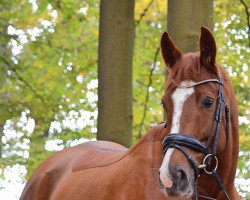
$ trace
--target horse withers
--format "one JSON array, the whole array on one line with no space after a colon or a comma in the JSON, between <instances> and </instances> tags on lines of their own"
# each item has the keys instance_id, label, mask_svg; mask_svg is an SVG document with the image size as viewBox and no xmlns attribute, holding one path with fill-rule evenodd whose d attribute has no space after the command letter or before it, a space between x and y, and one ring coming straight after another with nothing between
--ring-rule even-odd
<instances>
[{"instance_id":1,"label":"horse withers","mask_svg":"<svg viewBox=\"0 0 250 200\"><path fill-rule=\"evenodd\" d=\"M166 84L165 96L161 99L166 112L166 122L155 127L142 137L140 141L129 149L115 143L104 141L88 142L56 153L44 161L33 174L28 181L21 196L20 200L140 200L144 199L153 200L182 199L240 199L234 185L239 147L238 118L237 109L233 88L225 72L216 62L216 44L213 36L207 28L201 27L200 52L182 54L165 31L161 39L161 49L164 60L170 72Z\"/></svg>"}]
</instances>

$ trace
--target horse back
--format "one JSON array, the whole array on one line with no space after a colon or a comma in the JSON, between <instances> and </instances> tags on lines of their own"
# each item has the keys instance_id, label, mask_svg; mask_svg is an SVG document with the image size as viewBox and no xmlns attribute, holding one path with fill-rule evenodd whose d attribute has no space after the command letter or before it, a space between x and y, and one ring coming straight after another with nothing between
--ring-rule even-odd
<instances>
[{"instance_id":1,"label":"horse back","mask_svg":"<svg viewBox=\"0 0 250 200\"><path fill-rule=\"evenodd\" d=\"M78 145L77 146L60 151L49 157L44 161L43 161L30 178L26 185L20 198L20 200L41 200L50 199L53 190L54 192L57 185L65 179L67 175L77 171L93 168L105 166L109 165L120 160L127 152L127 148L115 143L106 141L98 141L94 142L89 142Z\"/></svg>"}]
</instances>

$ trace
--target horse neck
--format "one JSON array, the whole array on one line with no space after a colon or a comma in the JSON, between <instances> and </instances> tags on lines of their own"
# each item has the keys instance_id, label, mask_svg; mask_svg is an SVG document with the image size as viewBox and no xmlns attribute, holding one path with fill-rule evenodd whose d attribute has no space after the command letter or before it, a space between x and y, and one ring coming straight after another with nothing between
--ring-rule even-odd
<instances>
[{"instance_id":1,"label":"horse neck","mask_svg":"<svg viewBox=\"0 0 250 200\"><path fill-rule=\"evenodd\" d=\"M162 141L165 135L164 125L160 124L153 128L146 134L132 147L128 151L126 155L129 164L123 169L128 173L127 177L131 176L139 178L134 179L133 184L137 185L134 187L140 187L140 191L144 191L148 199L159 199L158 196L164 195L159 192L158 177L158 171L163 158L163 152ZM145 199L145 197L139 197L136 199ZM129 167L132 170L128 170Z\"/></svg>"},{"instance_id":2,"label":"horse neck","mask_svg":"<svg viewBox=\"0 0 250 200\"><path fill-rule=\"evenodd\" d=\"M165 122L161 123L149 130L135 145L131 147L129 151L127 152L129 153L134 151L139 146L144 143L153 142L162 141L165 136L166 135L164 125L165 127L165 123L163 123Z\"/></svg>"},{"instance_id":3,"label":"horse neck","mask_svg":"<svg viewBox=\"0 0 250 200\"><path fill-rule=\"evenodd\" d=\"M158 163L158 161L159 159L159 167L162 160L163 156L163 152L162 141L166 134L165 132L166 130L164 127L165 123L161 123L147 132L136 144L129 149L126 156L140 157L146 159L148 159L149 162L154 162ZM157 159L157 161L155 160L156 159Z\"/></svg>"}]
</instances>

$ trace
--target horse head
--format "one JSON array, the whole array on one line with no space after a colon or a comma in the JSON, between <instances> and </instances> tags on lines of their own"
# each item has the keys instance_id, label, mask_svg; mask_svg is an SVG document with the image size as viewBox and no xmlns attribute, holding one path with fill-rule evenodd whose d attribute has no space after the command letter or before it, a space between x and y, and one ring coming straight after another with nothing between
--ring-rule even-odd
<instances>
[{"instance_id":1,"label":"horse head","mask_svg":"<svg viewBox=\"0 0 250 200\"><path fill-rule=\"evenodd\" d=\"M221 190L230 187L235 177L237 163L238 149L238 128L237 107L233 90L230 81L221 66L216 63L216 42L211 32L206 28L202 26L200 40L200 52L183 54L175 45L166 31L162 36L161 41L162 56L169 70L165 93L162 99L163 106L166 113L166 136L163 142L164 150L164 158L159 171L160 181L163 193L167 196L176 197L189 197L195 194L197 199L199 191L196 189L199 188L206 194L217 198L220 195L229 196L225 191L223 195ZM216 183L221 184L221 188L216 187ZM214 176L215 180L211 178L210 174ZM229 162L231 166L227 166Z\"/></svg>"}]
</instances>

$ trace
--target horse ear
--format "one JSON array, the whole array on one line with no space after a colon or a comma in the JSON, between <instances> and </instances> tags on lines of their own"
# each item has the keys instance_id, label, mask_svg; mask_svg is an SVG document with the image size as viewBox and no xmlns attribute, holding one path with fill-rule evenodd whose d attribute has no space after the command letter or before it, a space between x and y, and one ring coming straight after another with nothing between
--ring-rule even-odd
<instances>
[{"instance_id":1,"label":"horse ear","mask_svg":"<svg viewBox=\"0 0 250 200\"><path fill-rule=\"evenodd\" d=\"M216 43L214 38L213 35L209 29L205 27L201 27L200 47L200 61L201 65L205 66L208 70L211 70L217 73L217 68L215 63L216 59Z\"/></svg>"},{"instance_id":2,"label":"horse ear","mask_svg":"<svg viewBox=\"0 0 250 200\"><path fill-rule=\"evenodd\" d=\"M161 38L161 49L162 55L167 66L171 69L179 58L180 58L182 54L180 50L176 47L173 41L170 37L167 32L164 32Z\"/></svg>"}]
</instances>

